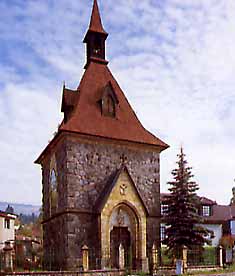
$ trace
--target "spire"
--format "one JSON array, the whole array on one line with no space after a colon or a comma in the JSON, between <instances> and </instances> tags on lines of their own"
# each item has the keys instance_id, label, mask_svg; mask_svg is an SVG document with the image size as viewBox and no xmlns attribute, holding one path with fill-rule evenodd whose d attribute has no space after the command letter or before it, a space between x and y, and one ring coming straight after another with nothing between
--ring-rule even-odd
<instances>
[{"instance_id":1,"label":"spire","mask_svg":"<svg viewBox=\"0 0 235 276\"><path fill-rule=\"evenodd\" d=\"M95 32L103 33L103 34L107 35L107 34L104 29L102 25L102 23L101 19L97 2L97 0L94 0L93 6L92 13L90 21L89 30Z\"/></svg>"},{"instance_id":2,"label":"spire","mask_svg":"<svg viewBox=\"0 0 235 276\"><path fill-rule=\"evenodd\" d=\"M108 34L104 29L102 23L98 6L97 1L98 0L94 0L92 12L89 27L84 39L83 42L87 44L87 61L85 67L86 69L88 65L89 65L91 61L105 64L109 63L105 60L105 42L107 38Z\"/></svg>"}]
</instances>

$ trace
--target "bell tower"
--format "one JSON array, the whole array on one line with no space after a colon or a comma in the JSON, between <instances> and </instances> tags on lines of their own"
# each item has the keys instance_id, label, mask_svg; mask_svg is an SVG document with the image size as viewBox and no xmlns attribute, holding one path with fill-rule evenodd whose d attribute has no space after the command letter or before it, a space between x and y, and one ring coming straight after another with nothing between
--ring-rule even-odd
<instances>
[{"instance_id":1,"label":"bell tower","mask_svg":"<svg viewBox=\"0 0 235 276\"><path fill-rule=\"evenodd\" d=\"M86 47L87 59L86 63L85 68L86 69L90 63L91 60L100 63L105 64L109 63L105 60L105 42L108 36L108 34L103 28L101 19L97 2L97 0L94 0L94 1L91 18L89 27L84 39L83 42L86 43Z\"/></svg>"}]
</instances>

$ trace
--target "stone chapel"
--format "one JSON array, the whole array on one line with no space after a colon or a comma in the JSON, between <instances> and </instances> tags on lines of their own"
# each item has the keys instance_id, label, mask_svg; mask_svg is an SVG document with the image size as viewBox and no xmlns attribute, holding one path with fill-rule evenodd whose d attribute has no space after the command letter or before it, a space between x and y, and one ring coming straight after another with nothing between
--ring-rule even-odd
<instances>
[{"instance_id":1,"label":"stone chapel","mask_svg":"<svg viewBox=\"0 0 235 276\"><path fill-rule=\"evenodd\" d=\"M159 247L160 195L159 154L169 146L146 130L141 124L120 87L110 71L105 54L105 44L108 34L103 28L98 7L96 0L94 0L90 24L83 42L86 44L86 61L84 74L77 89L73 90L63 87L62 103L61 110L64 114L64 118L58 129L57 133L40 155L36 161L42 168L43 206L43 231L44 265L47 270L73 270L81 268L82 262L82 252L85 247L88 252L89 269L112 268L119 268L119 254L121 245L124 253L124 267L147 271L152 267L151 251L153 246Z\"/></svg>"}]
</instances>

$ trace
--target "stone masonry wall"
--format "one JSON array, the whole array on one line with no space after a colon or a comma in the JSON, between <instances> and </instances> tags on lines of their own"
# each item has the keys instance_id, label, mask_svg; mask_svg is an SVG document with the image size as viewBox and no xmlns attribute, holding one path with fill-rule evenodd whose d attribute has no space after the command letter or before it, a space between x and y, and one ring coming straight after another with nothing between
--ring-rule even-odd
<instances>
[{"instance_id":1,"label":"stone masonry wall","mask_svg":"<svg viewBox=\"0 0 235 276\"><path fill-rule=\"evenodd\" d=\"M66 165L66 151L65 144L61 143L56 152L52 152L50 156L49 156L44 160L42 168L43 206L43 220L47 220L43 225L43 244L44 266L47 269L52 269L59 270L67 267L66 260L67 260L66 256L68 256L68 248L66 244L67 240L67 221L65 215L61 216L50 219L51 215L64 210L67 205L67 193L66 176L67 176L65 167ZM50 209L50 173L52 169L56 169L57 180L58 202L57 210L55 210L53 214L51 214ZM56 165L52 163L52 160L55 160Z\"/></svg>"},{"instance_id":2,"label":"stone masonry wall","mask_svg":"<svg viewBox=\"0 0 235 276\"><path fill-rule=\"evenodd\" d=\"M66 145L67 149L67 164L68 202L68 206L71 208L80 208L88 210L91 210L107 182L110 175L120 168L123 159L125 159L125 163L142 197L150 215L159 215L159 153L150 150L146 150L135 148L129 148L115 144L85 143L81 143L68 140Z\"/></svg>"},{"instance_id":3,"label":"stone masonry wall","mask_svg":"<svg viewBox=\"0 0 235 276\"><path fill-rule=\"evenodd\" d=\"M127 147L115 144L87 143L68 140L66 145L67 153L67 162L66 172L67 170L68 207L80 210L94 211L93 207L105 186L110 176L122 165L124 161L138 189L150 215L147 219L147 256L150 256L153 242L159 243L157 236L159 232L159 157L159 153L141 148L135 148ZM74 264L76 259L81 251L81 247L85 242L88 246L93 257L92 268L97 268L96 264L100 257L100 234L93 234L98 232L98 226L96 218L92 220L89 215L85 216L81 214L71 216L71 222L68 222L70 245L76 245L76 249L72 246L69 254L71 257L69 262ZM70 229L76 229L75 232L70 233ZM81 237L81 233L86 233L85 237ZM151 258L150 260L150 268L151 266ZM93 239L94 235L97 238Z\"/></svg>"},{"instance_id":4,"label":"stone masonry wall","mask_svg":"<svg viewBox=\"0 0 235 276\"><path fill-rule=\"evenodd\" d=\"M90 258L89 260L91 269L100 268L100 260L101 256L100 249L99 215L95 214L94 206L109 178L124 162L141 195L150 215L147 219L147 255L150 255L152 243L156 240L156 236L159 230L159 186L159 153L142 147L131 147L115 144L108 144L99 142L89 141L74 140L74 138L67 137L57 148L55 155L57 170L58 206L57 213L67 210L75 210L72 212L66 213L62 213L56 217L50 219L49 204L49 198L50 158L43 165L43 192L44 218L46 221L43 226L44 234L44 253L47 258L47 269L78 269L81 264L81 249L84 244L88 245ZM55 264L61 261L60 265Z\"/></svg>"},{"instance_id":5,"label":"stone masonry wall","mask_svg":"<svg viewBox=\"0 0 235 276\"><path fill-rule=\"evenodd\" d=\"M67 220L65 215L61 215L61 216L55 218L51 220L43 225L45 235L44 238L44 244L43 242L44 250L44 268L50 270L59 270L66 269L67 267L67 262L69 254L68 245L67 232L66 234L67 224Z\"/></svg>"},{"instance_id":6,"label":"stone masonry wall","mask_svg":"<svg viewBox=\"0 0 235 276\"><path fill-rule=\"evenodd\" d=\"M57 183L58 200L58 204L56 212L58 212L63 211L66 207L67 209L67 184L66 176L67 178L66 159L66 147L64 142L60 144L55 153L53 152L45 161L44 159L42 170L43 204L43 218L44 220L48 219L51 215L50 210L50 174L52 169L56 169ZM56 164L54 164L50 161L54 159Z\"/></svg>"},{"instance_id":7,"label":"stone masonry wall","mask_svg":"<svg viewBox=\"0 0 235 276\"><path fill-rule=\"evenodd\" d=\"M73 213L67 215L68 233L68 265L67 263L69 269L78 269L82 264L82 248L85 244L89 249L89 266L91 269L95 269L99 267L100 253L100 236L98 232L98 219L97 215L88 214L84 213Z\"/></svg>"}]
</instances>

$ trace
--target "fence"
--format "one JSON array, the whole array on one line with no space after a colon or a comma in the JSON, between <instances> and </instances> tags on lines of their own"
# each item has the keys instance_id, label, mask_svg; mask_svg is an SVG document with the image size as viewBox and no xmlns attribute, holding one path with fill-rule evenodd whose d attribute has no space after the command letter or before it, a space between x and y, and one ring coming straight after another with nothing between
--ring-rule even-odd
<instances>
[{"instance_id":1,"label":"fence","mask_svg":"<svg viewBox=\"0 0 235 276\"><path fill-rule=\"evenodd\" d=\"M188 266L214 266L218 264L218 248L214 247L206 247L202 249L204 250L192 249L194 250L188 250L188 254L187 258L188 262Z\"/></svg>"},{"instance_id":2,"label":"fence","mask_svg":"<svg viewBox=\"0 0 235 276\"><path fill-rule=\"evenodd\" d=\"M125 272L124 270L118 270L112 269L114 270L96 270L83 272L79 271L52 271L32 272L16 272L0 273L1 276L45 276L122 276L126 273Z\"/></svg>"},{"instance_id":3,"label":"fence","mask_svg":"<svg viewBox=\"0 0 235 276\"><path fill-rule=\"evenodd\" d=\"M166 266L170 267L174 265L174 261L171 255L170 257L167 253L167 249L166 247L162 247L161 250L160 258L160 262L161 266Z\"/></svg>"},{"instance_id":4,"label":"fence","mask_svg":"<svg viewBox=\"0 0 235 276\"><path fill-rule=\"evenodd\" d=\"M216 247L204 247L203 250L196 249L188 250L187 251L187 265L190 266L215 266L219 265L219 249ZM167 251L166 247L162 247L164 248L161 248L161 266L166 266L170 267L175 265L174 260L172 256L167 255Z\"/></svg>"}]
</instances>

